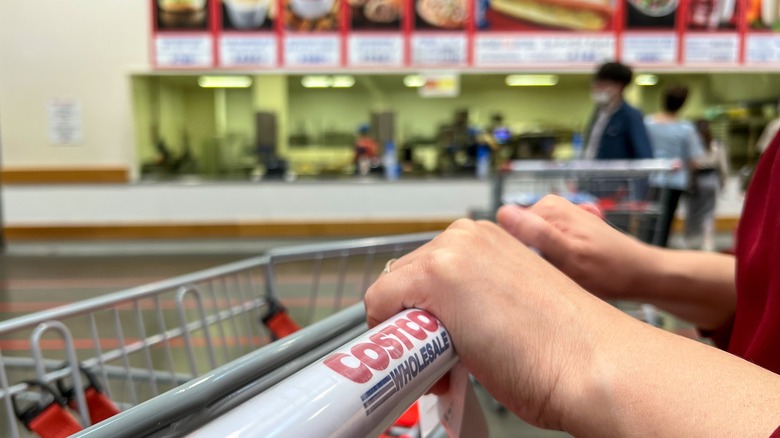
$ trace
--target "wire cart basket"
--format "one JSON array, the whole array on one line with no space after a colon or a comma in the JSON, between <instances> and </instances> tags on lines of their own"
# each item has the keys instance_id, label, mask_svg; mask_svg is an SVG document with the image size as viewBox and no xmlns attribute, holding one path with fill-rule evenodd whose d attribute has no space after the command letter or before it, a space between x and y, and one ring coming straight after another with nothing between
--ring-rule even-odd
<instances>
[{"instance_id":1,"label":"wire cart basket","mask_svg":"<svg viewBox=\"0 0 780 438\"><path fill-rule=\"evenodd\" d=\"M366 331L363 295L389 259L399 256L429 241L435 234L424 234L364 239L277 249L258 257L130 289L17 318L0 322L0 398L5 416L0 414L0 437L102 436L107 437L181 436L260 393Z\"/></svg>"},{"instance_id":2,"label":"wire cart basket","mask_svg":"<svg viewBox=\"0 0 780 438\"><path fill-rule=\"evenodd\" d=\"M664 215L670 214L665 207L668 190L653 186L653 178L674 168L672 160L583 160L563 162L541 161L512 161L499 171L493 182L492 209L494 214L500 206L507 204L530 206L550 194L560 195L576 204L593 204L599 207L606 221L615 227L648 243L658 243Z\"/></svg>"}]
</instances>

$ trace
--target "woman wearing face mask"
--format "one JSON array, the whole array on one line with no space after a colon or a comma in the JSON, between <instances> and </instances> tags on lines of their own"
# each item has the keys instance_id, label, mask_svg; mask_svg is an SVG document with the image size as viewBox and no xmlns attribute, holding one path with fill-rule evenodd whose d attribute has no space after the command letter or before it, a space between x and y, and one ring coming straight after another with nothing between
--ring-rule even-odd
<instances>
[{"instance_id":1,"label":"woman wearing face mask","mask_svg":"<svg viewBox=\"0 0 780 438\"><path fill-rule=\"evenodd\" d=\"M624 102L623 97L624 89L631 83L633 76L632 70L628 66L612 62L601 65L592 79L592 98L597 107L587 129L584 159L645 159L653 157L652 147L643 120L642 112Z\"/></svg>"}]
</instances>

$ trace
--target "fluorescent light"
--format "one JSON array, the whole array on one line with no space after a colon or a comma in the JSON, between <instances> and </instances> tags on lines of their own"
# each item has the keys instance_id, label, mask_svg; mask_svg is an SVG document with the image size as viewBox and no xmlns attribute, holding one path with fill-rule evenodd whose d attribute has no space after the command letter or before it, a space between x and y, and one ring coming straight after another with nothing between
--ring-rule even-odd
<instances>
[{"instance_id":1,"label":"fluorescent light","mask_svg":"<svg viewBox=\"0 0 780 438\"><path fill-rule=\"evenodd\" d=\"M352 87L355 83L355 78L352 76L333 76L332 88L348 88Z\"/></svg>"},{"instance_id":2,"label":"fluorescent light","mask_svg":"<svg viewBox=\"0 0 780 438\"><path fill-rule=\"evenodd\" d=\"M506 85L514 87L517 86L554 86L558 84L559 79L557 75L508 75L505 80Z\"/></svg>"},{"instance_id":3,"label":"fluorescent light","mask_svg":"<svg viewBox=\"0 0 780 438\"><path fill-rule=\"evenodd\" d=\"M252 84L252 78L248 76L200 76L198 80L199 86L203 88L249 88Z\"/></svg>"},{"instance_id":4,"label":"fluorescent light","mask_svg":"<svg viewBox=\"0 0 780 438\"><path fill-rule=\"evenodd\" d=\"M306 88L330 88L333 84L333 79L328 76L304 76L301 80L302 86Z\"/></svg>"},{"instance_id":5,"label":"fluorescent light","mask_svg":"<svg viewBox=\"0 0 780 438\"><path fill-rule=\"evenodd\" d=\"M426 81L424 77L420 75L408 75L404 77L403 82L406 87L413 88L417 88L421 87L425 85Z\"/></svg>"},{"instance_id":6,"label":"fluorescent light","mask_svg":"<svg viewBox=\"0 0 780 438\"><path fill-rule=\"evenodd\" d=\"M639 86L653 86L657 84L659 80L656 75L648 74L638 74L635 79L635 84Z\"/></svg>"}]
</instances>

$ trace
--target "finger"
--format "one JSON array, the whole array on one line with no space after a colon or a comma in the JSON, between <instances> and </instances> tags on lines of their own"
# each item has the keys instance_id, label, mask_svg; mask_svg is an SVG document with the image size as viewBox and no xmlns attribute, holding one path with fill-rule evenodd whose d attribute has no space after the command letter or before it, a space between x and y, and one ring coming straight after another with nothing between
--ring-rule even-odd
<instances>
[{"instance_id":1,"label":"finger","mask_svg":"<svg viewBox=\"0 0 780 438\"><path fill-rule=\"evenodd\" d=\"M424 281L419 264L409 264L397 267L394 262L390 274L383 275L366 291L365 300L366 316L369 327L373 327L383 322L405 309L412 308L419 308L427 311L427 300L423 300L423 291L427 290L420 285Z\"/></svg>"},{"instance_id":2,"label":"finger","mask_svg":"<svg viewBox=\"0 0 780 438\"><path fill-rule=\"evenodd\" d=\"M545 219L529 210L514 206L505 206L500 208L497 214L498 223L510 234L523 243L540 251L543 256L552 261L561 260L569 253L569 244L564 234Z\"/></svg>"}]
</instances>

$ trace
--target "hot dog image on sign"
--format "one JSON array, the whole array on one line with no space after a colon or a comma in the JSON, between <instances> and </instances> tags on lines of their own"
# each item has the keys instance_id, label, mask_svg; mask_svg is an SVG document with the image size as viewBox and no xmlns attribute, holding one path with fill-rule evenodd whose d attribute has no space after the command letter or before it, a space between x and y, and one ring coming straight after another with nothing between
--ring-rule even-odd
<instances>
[{"instance_id":1,"label":"hot dog image on sign","mask_svg":"<svg viewBox=\"0 0 780 438\"><path fill-rule=\"evenodd\" d=\"M615 10L615 0L476 0L475 16L477 28L485 30L507 31L522 30L536 31L541 30L574 31L607 31L613 29Z\"/></svg>"}]
</instances>

